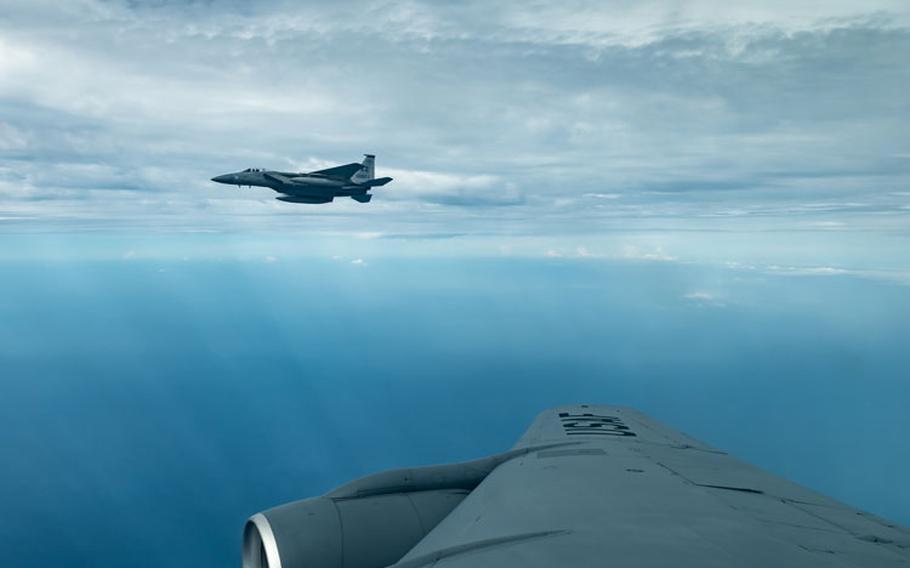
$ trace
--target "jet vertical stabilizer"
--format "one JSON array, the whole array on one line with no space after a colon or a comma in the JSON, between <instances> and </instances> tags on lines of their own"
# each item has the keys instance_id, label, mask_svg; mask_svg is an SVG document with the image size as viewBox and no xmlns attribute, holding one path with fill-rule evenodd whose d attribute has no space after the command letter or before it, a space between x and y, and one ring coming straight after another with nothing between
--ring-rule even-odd
<instances>
[{"instance_id":1,"label":"jet vertical stabilizer","mask_svg":"<svg viewBox=\"0 0 910 568\"><path fill-rule=\"evenodd\" d=\"M374 178L375 172L375 155L369 154L364 154L365 157L362 163L362 168L351 177L351 181L355 183L362 184Z\"/></svg>"}]
</instances>

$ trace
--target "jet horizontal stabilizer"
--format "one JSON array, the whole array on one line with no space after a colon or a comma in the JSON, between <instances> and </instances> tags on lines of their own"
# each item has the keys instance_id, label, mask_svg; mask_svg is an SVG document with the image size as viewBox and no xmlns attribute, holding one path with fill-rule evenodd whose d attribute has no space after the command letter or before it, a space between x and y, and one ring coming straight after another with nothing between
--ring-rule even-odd
<instances>
[{"instance_id":1,"label":"jet horizontal stabilizer","mask_svg":"<svg viewBox=\"0 0 910 568\"><path fill-rule=\"evenodd\" d=\"M364 182L360 183L360 185L364 185L370 187L382 186L388 183L394 179L390 177L383 177L381 178L377 178L368 180Z\"/></svg>"}]
</instances>

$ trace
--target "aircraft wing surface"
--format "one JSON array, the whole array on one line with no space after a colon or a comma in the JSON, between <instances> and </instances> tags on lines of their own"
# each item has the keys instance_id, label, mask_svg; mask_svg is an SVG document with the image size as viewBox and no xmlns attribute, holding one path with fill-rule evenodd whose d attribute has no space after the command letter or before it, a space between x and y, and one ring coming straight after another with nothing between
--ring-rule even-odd
<instances>
[{"instance_id":1,"label":"aircraft wing surface","mask_svg":"<svg viewBox=\"0 0 910 568\"><path fill-rule=\"evenodd\" d=\"M761 567L784 568L831 567L910 567L910 531L739 461L628 408L588 405L558 407L541 413L510 454L516 456L499 463L444 519L392 566L396 568L482 568L599 566L628 568L661 567Z\"/></svg>"},{"instance_id":2,"label":"aircraft wing surface","mask_svg":"<svg viewBox=\"0 0 910 568\"><path fill-rule=\"evenodd\" d=\"M285 184L294 184L298 182L286 176L276 172L264 172L264 176L269 179Z\"/></svg>"},{"instance_id":3,"label":"aircraft wing surface","mask_svg":"<svg viewBox=\"0 0 910 568\"><path fill-rule=\"evenodd\" d=\"M326 169L309 172L311 174L318 174L334 178L338 178L346 181L352 177L352 176L365 166L359 163L351 163Z\"/></svg>"}]
</instances>

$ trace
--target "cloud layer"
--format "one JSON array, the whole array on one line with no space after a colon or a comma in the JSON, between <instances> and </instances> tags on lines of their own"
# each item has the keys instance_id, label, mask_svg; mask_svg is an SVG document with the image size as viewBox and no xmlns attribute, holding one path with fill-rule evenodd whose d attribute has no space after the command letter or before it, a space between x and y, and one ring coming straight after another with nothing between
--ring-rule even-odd
<instances>
[{"instance_id":1,"label":"cloud layer","mask_svg":"<svg viewBox=\"0 0 910 568\"><path fill-rule=\"evenodd\" d=\"M388 233L536 235L601 234L605 228L693 230L906 231L908 220L910 89L910 11L904 2L773 2L754 7L711 2L466 3L457 7L431 2L359 2L331 4L199 2L150 4L86 0L72 3L22 2L10 6L0 28L0 231L139 227L211 230L290 227L318 231L366 230ZM250 166L307 169L355 159L363 152L377 152L379 174L397 178L368 206L343 202L313 209L275 203L269 190L238 191L209 183L211 175Z\"/></svg>"}]
</instances>

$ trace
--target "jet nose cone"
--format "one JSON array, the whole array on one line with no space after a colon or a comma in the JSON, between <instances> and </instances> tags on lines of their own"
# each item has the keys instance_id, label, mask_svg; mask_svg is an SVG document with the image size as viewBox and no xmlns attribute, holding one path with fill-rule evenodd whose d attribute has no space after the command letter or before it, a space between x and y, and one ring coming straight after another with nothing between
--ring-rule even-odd
<instances>
[{"instance_id":1,"label":"jet nose cone","mask_svg":"<svg viewBox=\"0 0 910 568\"><path fill-rule=\"evenodd\" d=\"M221 175L211 178L211 181L219 183L228 183L228 175Z\"/></svg>"}]
</instances>

